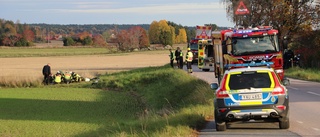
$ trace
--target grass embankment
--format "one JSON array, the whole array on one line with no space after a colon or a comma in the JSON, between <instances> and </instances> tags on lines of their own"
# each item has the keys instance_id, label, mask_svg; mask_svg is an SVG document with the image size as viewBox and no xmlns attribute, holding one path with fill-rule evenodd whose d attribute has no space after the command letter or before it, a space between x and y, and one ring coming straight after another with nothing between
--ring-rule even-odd
<instances>
[{"instance_id":1,"label":"grass embankment","mask_svg":"<svg viewBox=\"0 0 320 137\"><path fill-rule=\"evenodd\" d=\"M297 67L295 67L285 70L285 75L288 77L304 80L320 82L320 70L318 69L305 69Z\"/></svg>"},{"instance_id":2,"label":"grass embankment","mask_svg":"<svg viewBox=\"0 0 320 137\"><path fill-rule=\"evenodd\" d=\"M109 74L101 76L98 84L92 85L87 83L63 85L52 85L43 87L31 88L5 88L0 90L0 136L191 136L195 135L195 128L205 124L205 118L212 116L212 100L213 96L212 91L207 83L189 75L185 71L173 69L168 66L162 67L153 67L145 68L124 72Z\"/></svg>"}]
</instances>

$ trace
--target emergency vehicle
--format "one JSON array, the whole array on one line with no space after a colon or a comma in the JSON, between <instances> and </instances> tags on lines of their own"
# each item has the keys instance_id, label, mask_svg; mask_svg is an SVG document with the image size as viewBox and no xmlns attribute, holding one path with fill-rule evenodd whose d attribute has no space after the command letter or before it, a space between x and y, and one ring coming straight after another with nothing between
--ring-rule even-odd
<instances>
[{"instance_id":1,"label":"emergency vehicle","mask_svg":"<svg viewBox=\"0 0 320 137\"><path fill-rule=\"evenodd\" d=\"M199 39L193 38L195 39L191 39L189 43L188 48L190 48L190 49L193 54L193 58L192 63L197 63L198 61L198 40L201 40Z\"/></svg>"},{"instance_id":2,"label":"emergency vehicle","mask_svg":"<svg viewBox=\"0 0 320 137\"><path fill-rule=\"evenodd\" d=\"M290 127L289 120L289 98L288 91L285 86L289 84L289 80L280 81L277 75L273 69L271 69L269 64L273 64L273 62L265 62L258 65L264 65L268 67L250 67L253 66L257 66L257 64L250 63L236 64L230 64L230 66L242 66L248 68L238 68L226 70L219 86L218 83L212 83L211 88L217 90L215 91L214 106L214 114L216 126L216 131L224 131L229 127L227 126L235 122L278 122L280 129L287 129Z\"/></svg>"},{"instance_id":3,"label":"emergency vehicle","mask_svg":"<svg viewBox=\"0 0 320 137\"><path fill-rule=\"evenodd\" d=\"M213 46L212 35L212 27L210 26L196 26L196 39L198 39L198 68L203 70L204 71L209 71L210 69L214 69L214 54L213 50L214 50Z\"/></svg>"},{"instance_id":4,"label":"emergency vehicle","mask_svg":"<svg viewBox=\"0 0 320 137\"><path fill-rule=\"evenodd\" d=\"M237 27L233 29L229 29L225 30L212 32L212 36L214 48L214 60L215 76L218 80L220 82L225 70L244 66L238 65L228 66L228 64L242 64L246 63L257 64L265 62L274 62L271 66L275 71L278 75L282 81L284 77L283 62L283 58L282 53L279 47L278 36L278 31L269 26L260 26L252 28Z\"/></svg>"}]
</instances>

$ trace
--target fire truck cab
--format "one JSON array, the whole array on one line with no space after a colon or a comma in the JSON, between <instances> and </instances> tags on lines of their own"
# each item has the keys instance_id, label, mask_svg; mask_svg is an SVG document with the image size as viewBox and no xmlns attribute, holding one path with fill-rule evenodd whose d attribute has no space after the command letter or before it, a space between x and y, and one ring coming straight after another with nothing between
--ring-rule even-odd
<instances>
[{"instance_id":1,"label":"fire truck cab","mask_svg":"<svg viewBox=\"0 0 320 137\"><path fill-rule=\"evenodd\" d=\"M230 69L235 68L235 64L233 67L225 68L229 64L234 64L253 63L274 62L271 66L275 71L278 75L282 81L284 77L283 64L283 57L279 47L278 36L278 31L269 26L258 26L260 27L251 28L237 27L239 28L224 30L220 31L219 35L216 31L213 35L213 39L218 39L218 41L221 41L221 44L214 44L215 54L215 74L216 78L220 79L225 69Z\"/></svg>"}]
</instances>

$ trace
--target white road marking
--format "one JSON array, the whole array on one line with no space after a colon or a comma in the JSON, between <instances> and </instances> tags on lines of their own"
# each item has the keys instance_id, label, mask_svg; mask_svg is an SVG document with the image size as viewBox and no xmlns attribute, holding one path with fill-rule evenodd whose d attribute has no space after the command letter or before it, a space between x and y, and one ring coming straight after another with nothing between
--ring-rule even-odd
<instances>
[{"instance_id":1,"label":"white road marking","mask_svg":"<svg viewBox=\"0 0 320 137\"><path fill-rule=\"evenodd\" d=\"M311 128L314 130L319 131L319 129L317 128Z\"/></svg>"},{"instance_id":2,"label":"white road marking","mask_svg":"<svg viewBox=\"0 0 320 137\"><path fill-rule=\"evenodd\" d=\"M320 96L320 94L308 91L307 93L315 95Z\"/></svg>"},{"instance_id":3,"label":"white road marking","mask_svg":"<svg viewBox=\"0 0 320 137\"><path fill-rule=\"evenodd\" d=\"M296 121L297 123L302 124L304 123L301 121Z\"/></svg>"}]
</instances>

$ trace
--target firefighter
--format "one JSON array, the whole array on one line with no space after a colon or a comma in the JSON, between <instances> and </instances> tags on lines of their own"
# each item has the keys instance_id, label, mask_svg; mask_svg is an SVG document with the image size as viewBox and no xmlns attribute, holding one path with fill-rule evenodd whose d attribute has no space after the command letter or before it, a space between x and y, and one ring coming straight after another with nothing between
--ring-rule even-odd
<instances>
[{"instance_id":1,"label":"firefighter","mask_svg":"<svg viewBox=\"0 0 320 137\"><path fill-rule=\"evenodd\" d=\"M73 81L78 82L82 81L81 80L81 76L78 74L74 72L71 73Z\"/></svg>"},{"instance_id":2,"label":"firefighter","mask_svg":"<svg viewBox=\"0 0 320 137\"><path fill-rule=\"evenodd\" d=\"M173 65L174 61L174 51L173 53L172 49L169 49L170 55L169 53L170 60L170 64L173 69L174 67L174 63Z\"/></svg>"},{"instance_id":3,"label":"firefighter","mask_svg":"<svg viewBox=\"0 0 320 137\"><path fill-rule=\"evenodd\" d=\"M65 72L63 77L63 81L67 84L71 83L72 77L71 72Z\"/></svg>"},{"instance_id":4,"label":"firefighter","mask_svg":"<svg viewBox=\"0 0 320 137\"><path fill-rule=\"evenodd\" d=\"M57 71L57 72L54 76L53 80L55 84L60 84L62 80L62 75L60 71Z\"/></svg>"},{"instance_id":5,"label":"firefighter","mask_svg":"<svg viewBox=\"0 0 320 137\"><path fill-rule=\"evenodd\" d=\"M190 73L192 73L192 67L193 53L192 53L190 48L188 48L186 56L187 67L187 71Z\"/></svg>"}]
</instances>

